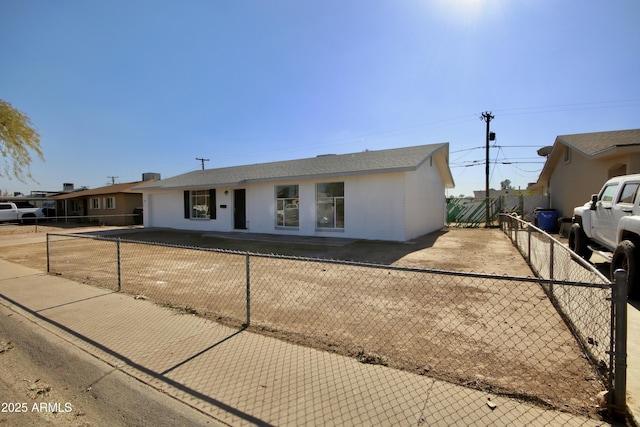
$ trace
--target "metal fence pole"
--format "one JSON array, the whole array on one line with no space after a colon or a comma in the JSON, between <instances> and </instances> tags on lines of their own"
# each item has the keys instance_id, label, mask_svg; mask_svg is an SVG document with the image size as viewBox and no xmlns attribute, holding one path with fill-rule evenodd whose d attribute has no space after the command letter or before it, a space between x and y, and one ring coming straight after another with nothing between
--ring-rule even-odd
<instances>
[{"instance_id":1,"label":"metal fence pole","mask_svg":"<svg viewBox=\"0 0 640 427\"><path fill-rule=\"evenodd\" d=\"M549 279L552 280L554 279L554 241L550 239L550 254L549 259L550 257L549 263L550 261L549 268Z\"/></svg>"},{"instance_id":2,"label":"metal fence pole","mask_svg":"<svg viewBox=\"0 0 640 427\"><path fill-rule=\"evenodd\" d=\"M49 237L49 233L47 233L46 238L46 247L47 269L47 273L50 273L50 254Z\"/></svg>"},{"instance_id":3,"label":"metal fence pole","mask_svg":"<svg viewBox=\"0 0 640 427\"><path fill-rule=\"evenodd\" d=\"M250 255L246 253L246 321L244 326L247 327L250 325L251 315L251 303L250 280Z\"/></svg>"},{"instance_id":4,"label":"metal fence pole","mask_svg":"<svg viewBox=\"0 0 640 427\"><path fill-rule=\"evenodd\" d=\"M626 417L626 390L627 350L627 304L628 282L628 276L625 270L619 269L614 272L613 300L612 307L615 314L614 320L615 324L615 333L613 354L615 359L614 365L613 392L613 397L609 399L611 406L611 410L614 416L622 418Z\"/></svg>"},{"instance_id":5,"label":"metal fence pole","mask_svg":"<svg viewBox=\"0 0 640 427\"><path fill-rule=\"evenodd\" d=\"M117 271L118 287L118 291L121 291L122 284L121 269L121 245L120 238L118 238L116 242L117 250Z\"/></svg>"},{"instance_id":6,"label":"metal fence pole","mask_svg":"<svg viewBox=\"0 0 640 427\"><path fill-rule=\"evenodd\" d=\"M527 245L527 262L528 262L530 266L532 262L531 257L531 230L532 230L530 226L527 226L527 240L528 238Z\"/></svg>"}]
</instances>

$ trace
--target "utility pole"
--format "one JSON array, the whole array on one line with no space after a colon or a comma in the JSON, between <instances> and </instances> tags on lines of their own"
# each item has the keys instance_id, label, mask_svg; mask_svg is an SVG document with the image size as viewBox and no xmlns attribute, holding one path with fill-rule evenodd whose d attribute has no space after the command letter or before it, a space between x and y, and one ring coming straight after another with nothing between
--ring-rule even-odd
<instances>
[{"instance_id":1,"label":"utility pole","mask_svg":"<svg viewBox=\"0 0 640 427\"><path fill-rule=\"evenodd\" d=\"M489 141L495 139L495 134L490 133L490 123L494 116L489 112L485 112L481 115L480 119L486 121L486 150L485 173L485 192L486 214L486 223L485 227L489 228L490 224L490 202L489 177L490 173L489 158Z\"/></svg>"},{"instance_id":2,"label":"utility pole","mask_svg":"<svg viewBox=\"0 0 640 427\"><path fill-rule=\"evenodd\" d=\"M108 176L107 178L111 179L111 184L114 185L115 183L115 179L119 177L117 176Z\"/></svg>"},{"instance_id":3,"label":"utility pole","mask_svg":"<svg viewBox=\"0 0 640 427\"><path fill-rule=\"evenodd\" d=\"M197 158L195 159L201 161L202 165L202 170L206 169L204 167L204 162L206 161L210 161L210 159L201 158Z\"/></svg>"}]
</instances>

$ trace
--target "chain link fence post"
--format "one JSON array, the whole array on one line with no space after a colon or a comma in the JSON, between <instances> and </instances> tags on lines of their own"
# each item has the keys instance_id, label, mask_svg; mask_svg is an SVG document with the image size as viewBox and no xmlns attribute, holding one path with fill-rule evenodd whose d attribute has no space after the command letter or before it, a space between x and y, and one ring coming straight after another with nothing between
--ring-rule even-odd
<instances>
[{"instance_id":1,"label":"chain link fence post","mask_svg":"<svg viewBox=\"0 0 640 427\"><path fill-rule=\"evenodd\" d=\"M47 270L48 275L50 272L50 252L49 241L50 237L48 232L46 235L46 254Z\"/></svg>"},{"instance_id":2,"label":"chain link fence post","mask_svg":"<svg viewBox=\"0 0 640 427\"><path fill-rule=\"evenodd\" d=\"M120 292L122 287L121 263L121 242L119 237L116 242L117 252L117 272L118 288L118 292Z\"/></svg>"},{"instance_id":3,"label":"chain link fence post","mask_svg":"<svg viewBox=\"0 0 640 427\"><path fill-rule=\"evenodd\" d=\"M251 284L250 277L250 256L247 252L245 260L246 268L246 321L244 327L248 327L250 325L251 317L251 291L250 282Z\"/></svg>"},{"instance_id":4,"label":"chain link fence post","mask_svg":"<svg viewBox=\"0 0 640 427\"><path fill-rule=\"evenodd\" d=\"M532 228L529 226L527 226L527 252L526 261L527 261L530 266L532 262L531 257L531 240Z\"/></svg>"},{"instance_id":5,"label":"chain link fence post","mask_svg":"<svg viewBox=\"0 0 640 427\"><path fill-rule=\"evenodd\" d=\"M618 268L614 273L614 281L612 300L613 321L615 325L613 354L614 358L613 395L609 400L611 404L611 411L616 418L624 419L626 416L626 381L627 359L627 308L628 276L626 271Z\"/></svg>"},{"instance_id":6,"label":"chain link fence post","mask_svg":"<svg viewBox=\"0 0 640 427\"><path fill-rule=\"evenodd\" d=\"M555 261L554 254L554 240L550 239L550 246L549 267L549 278L552 282L554 279L554 259Z\"/></svg>"}]
</instances>

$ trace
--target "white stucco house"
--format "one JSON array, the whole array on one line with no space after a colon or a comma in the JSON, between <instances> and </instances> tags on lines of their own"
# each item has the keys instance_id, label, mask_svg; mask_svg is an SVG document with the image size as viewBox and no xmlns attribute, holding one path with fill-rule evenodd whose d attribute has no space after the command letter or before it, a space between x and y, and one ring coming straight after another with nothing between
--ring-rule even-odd
<instances>
[{"instance_id":1,"label":"white stucco house","mask_svg":"<svg viewBox=\"0 0 640 427\"><path fill-rule=\"evenodd\" d=\"M135 190L143 193L144 226L207 232L213 231L220 232L238 231L245 232L380 240L405 241L442 228L446 220L445 188L453 188L454 184L448 162L449 143L435 144L339 155L324 155L312 158L195 171L137 186Z\"/></svg>"}]
</instances>

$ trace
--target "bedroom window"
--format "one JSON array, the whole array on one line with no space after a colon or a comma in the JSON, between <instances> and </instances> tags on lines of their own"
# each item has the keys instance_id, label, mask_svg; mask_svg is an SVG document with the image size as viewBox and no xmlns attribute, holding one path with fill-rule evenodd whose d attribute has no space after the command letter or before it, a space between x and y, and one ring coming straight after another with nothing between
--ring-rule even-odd
<instances>
[{"instance_id":1,"label":"bedroom window","mask_svg":"<svg viewBox=\"0 0 640 427\"><path fill-rule=\"evenodd\" d=\"M320 183L316 184L316 224L318 228L325 229L344 229L344 182L335 182L331 183Z\"/></svg>"},{"instance_id":2,"label":"bedroom window","mask_svg":"<svg viewBox=\"0 0 640 427\"><path fill-rule=\"evenodd\" d=\"M276 193L276 226L281 227L299 227L299 189L298 185L284 185L275 187Z\"/></svg>"}]
</instances>

